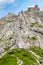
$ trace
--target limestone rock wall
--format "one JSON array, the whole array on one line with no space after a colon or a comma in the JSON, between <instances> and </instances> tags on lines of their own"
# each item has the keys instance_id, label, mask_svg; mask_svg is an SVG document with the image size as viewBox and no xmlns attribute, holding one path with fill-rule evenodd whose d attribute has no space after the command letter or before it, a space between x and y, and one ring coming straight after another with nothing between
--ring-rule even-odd
<instances>
[{"instance_id":1,"label":"limestone rock wall","mask_svg":"<svg viewBox=\"0 0 43 65\"><path fill-rule=\"evenodd\" d=\"M34 7L28 8L28 10L26 11L22 11L17 15L19 16L13 15L15 14L10 14L10 13L5 17L1 19L0 20L0 54L4 53L6 51L12 47L17 48L25 48L25 49L30 47L33 46L40 46L38 47L43 48L43 11L40 11L39 7L37 5ZM6 49L6 50L5 51L5 49Z\"/></svg>"}]
</instances>

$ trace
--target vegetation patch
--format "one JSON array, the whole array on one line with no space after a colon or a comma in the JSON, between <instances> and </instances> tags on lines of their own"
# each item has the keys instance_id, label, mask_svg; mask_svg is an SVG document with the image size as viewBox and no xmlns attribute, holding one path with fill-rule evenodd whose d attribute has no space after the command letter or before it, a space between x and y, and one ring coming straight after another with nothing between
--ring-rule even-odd
<instances>
[{"instance_id":1,"label":"vegetation patch","mask_svg":"<svg viewBox=\"0 0 43 65\"><path fill-rule=\"evenodd\" d=\"M38 55L42 57L43 59L43 49L42 49L38 47L34 46L34 47L29 48Z\"/></svg>"},{"instance_id":2,"label":"vegetation patch","mask_svg":"<svg viewBox=\"0 0 43 65\"><path fill-rule=\"evenodd\" d=\"M35 60L33 55L28 51L24 49L13 49L12 51L4 55L2 59L0 61L0 65L18 65L17 62L17 58L18 56L20 60L21 59L23 62L23 64L21 65L32 65L30 64L34 65L38 65L37 64L36 60Z\"/></svg>"},{"instance_id":3,"label":"vegetation patch","mask_svg":"<svg viewBox=\"0 0 43 65\"><path fill-rule=\"evenodd\" d=\"M30 27L37 26L38 26L38 22L32 22L30 26Z\"/></svg>"}]
</instances>

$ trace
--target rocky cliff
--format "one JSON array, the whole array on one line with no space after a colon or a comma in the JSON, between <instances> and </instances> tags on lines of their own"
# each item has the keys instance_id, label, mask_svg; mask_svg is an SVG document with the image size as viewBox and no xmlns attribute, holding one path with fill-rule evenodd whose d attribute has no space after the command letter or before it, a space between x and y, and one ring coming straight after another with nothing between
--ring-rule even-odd
<instances>
[{"instance_id":1,"label":"rocky cliff","mask_svg":"<svg viewBox=\"0 0 43 65\"><path fill-rule=\"evenodd\" d=\"M43 11L40 11L39 7L38 6L38 5L33 6L35 7L29 7L26 11L22 11L17 15L11 14L13 13L8 13L8 15L7 16L0 19L0 54L4 53L6 48L7 51L8 50L14 48L26 48L24 49L29 48L32 46L40 46L38 47L43 48Z\"/></svg>"}]
</instances>

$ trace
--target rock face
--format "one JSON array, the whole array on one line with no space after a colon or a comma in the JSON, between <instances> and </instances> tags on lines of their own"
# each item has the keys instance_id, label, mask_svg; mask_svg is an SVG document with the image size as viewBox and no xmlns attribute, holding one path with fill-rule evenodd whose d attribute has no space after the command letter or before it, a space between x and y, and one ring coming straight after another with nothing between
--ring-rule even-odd
<instances>
[{"instance_id":1,"label":"rock face","mask_svg":"<svg viewBox=\"0 0 43 65\"><path fill-rule=\"evenodd\" d=\"M28 48L32 46L40 46L38 47L43 48L43 11L40 11L39 7L36 5L33 7L29 7L27 11L21 11L17 16L11 13L10 13L5 17L0 19L0 54L5 52L5 48L7 50L14 47L15 48Z\"/></svg>"}]
</instances>

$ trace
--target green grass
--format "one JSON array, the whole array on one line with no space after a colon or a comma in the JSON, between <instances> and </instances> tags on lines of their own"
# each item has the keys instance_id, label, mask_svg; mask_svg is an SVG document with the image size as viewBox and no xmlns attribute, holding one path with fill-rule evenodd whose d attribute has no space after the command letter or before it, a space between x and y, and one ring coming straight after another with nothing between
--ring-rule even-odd
<instances>
[{"instance_id":1,"label":"green grass","mask_svg":"<svg viewBox=\"0 0 43 65\"><path fill-rule=\"evenodd\" d=\"M37 38L38 37L34 36L29 39L31 40L37 40Z\"/></svg>"},{"instance_id":2,"label":"green grass","mask_svg":"<svg viewBox=\"0 0 43 65\"><path fill-rule=\"evenodd\" d=\"M10 20L8 21L6 22L13 22Z\"/></svg>"},{"instance_id":3,"label":"green grass","mask_svg":"<svg viewBox=\"0 0 43 65\"><path fill-rule=\"evenodd\" d=\"M43 49L42 49L38 47L34 46L35 47L31 47L31 50L37 54L38 55L42 57L43 59Z\"/></svg>"},{"instance_id":4,"label":"green grass","mask_svg":"<svg viewBox=\"0 0 43 65\"><path fill-rule=\"evenodd\" d=\"M30 27L37 26L38 26L38 22L32 22L30 26Z\"/></svg>"},{"instance_id":5,"label":"green grass","mask_svg":"<svg viewBox=\"0 0 43 65\"><path fill-rule=\"evenodd\" d=\"M3 41L1 37L0 40L1 43Z\"/></svg>"},{"instance_id":6,"label":"green grass","mask_svg":"<svg viewBox=\"0 0 43 65\"><path fill-rule=\"evenodd\" d=\"M37 63L33 55L28 51L24 49L15 49L11 51L4 55L2 59L0 59L0 65L18 65L17 62L17 58L18 56L20 60L21 59L23 62L23 64L21 65L32 65L30 64L35 65L37 65Z\"/></svg>"}]
</instances>

